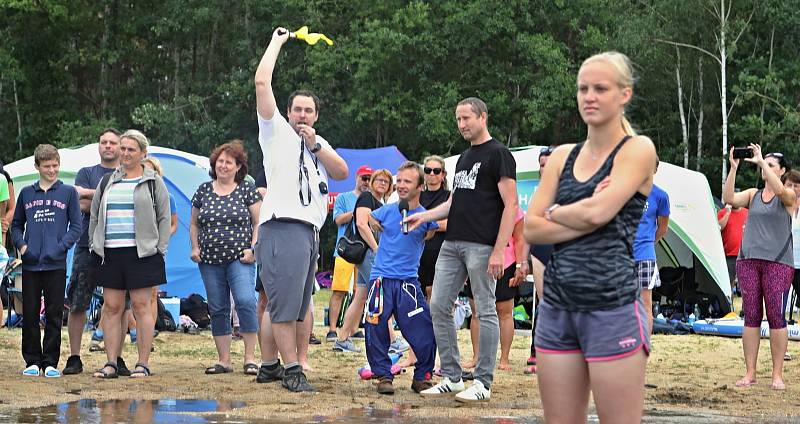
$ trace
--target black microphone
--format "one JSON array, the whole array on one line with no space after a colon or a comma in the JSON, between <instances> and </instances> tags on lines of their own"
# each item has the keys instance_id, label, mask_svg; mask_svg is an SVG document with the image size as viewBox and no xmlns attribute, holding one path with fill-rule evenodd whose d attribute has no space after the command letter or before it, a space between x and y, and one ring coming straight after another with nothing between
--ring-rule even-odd
<instances>
[{"instance_id":1,"label":"black microphone","mask_svg":"<svg viewBox=\"0 0 800 424\"><path fill-rule=\"evenodd\" d=\"M408 215L409 208L409 204L407 200L399 200L398 207L400 212L402 216L402 220L404 221ZM407 222L402 222L402 230L403 234L408 234L409 230L409 226Z\"/></svg>"}]
</instances>

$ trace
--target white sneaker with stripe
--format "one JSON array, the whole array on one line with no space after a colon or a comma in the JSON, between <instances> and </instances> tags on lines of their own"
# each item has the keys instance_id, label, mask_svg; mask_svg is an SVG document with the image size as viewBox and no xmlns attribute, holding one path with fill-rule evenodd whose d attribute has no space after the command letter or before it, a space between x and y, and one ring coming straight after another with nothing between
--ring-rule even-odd
<instances>
[{"instance_id":1,"label":"white sneaker with stripe","mask_svg":"<svg viewBox=\"0 0 800 424\"><path fill-rule=\"evenodd\" d=\"M476 379L473 384L467 389L455 395L455 400L462 402L475 402L488 401L491 396L491 391L484 386L482 382Z\"/></svg>"},{"instance_id":2,"label":"white sneaker with stripe","mask_svg":"<svg viewBox=\"0 0 800 424\"><path fill-rule=\"evenodd\" d=\"M428 389L422 391L419 393L423 396L433 396L452 395L458 392L464 391L465 387L463 380L453 383L448 377L444 377L441 382Z\"/></svg>"}]
</instances>

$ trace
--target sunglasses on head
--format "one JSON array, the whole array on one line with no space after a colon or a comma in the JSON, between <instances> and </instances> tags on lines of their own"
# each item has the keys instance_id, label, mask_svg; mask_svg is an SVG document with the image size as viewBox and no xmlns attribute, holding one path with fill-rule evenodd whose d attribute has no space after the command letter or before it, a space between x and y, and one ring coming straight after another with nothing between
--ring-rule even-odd
<instances>
[{"instance_id":1,"label":"sunglasses on head","mask_svg":"<svg viewBox=\"0 0 800 424\"><path fill-rule=\"evenodd\" d=\"M370 181L371 177L371 175L363 175L362 174L361 179L363 182L367 182Z\"/></svg>"},{"instance_id":2,"label":"sunglasses on head","mask_svg":"<svg viewBox=\"0 0 800 424\"><path fill-rule=\"evenodd\" d=\"M551 155L554 150L554 147L545 147L541 149L540 152L539 156L541 157L543 156L547 156Z\"/></svg>"},{"instance_id":3,"label":"sunglasses on head","mask_svg":"<svg viewBox=\"0 0 800 424\"><path fill-rule=\"evenodd\" d=\"M435 175L439 175L442 173L443 169L441 168L436 168L424 167L424 172L425 174L429 174L433 173Z\"/></svg>"},{"instance_id":4,"label":"sunglasses on head","mask_svg":"<svg viewBox=\"0 0 800 424\"><path fill-rule=\"evenodd\" d=\"M774 153L770 153L765 156L766 159L768 157L783 158L784 155L782 153L776 152Z\"/></svg>"}]
</instances>

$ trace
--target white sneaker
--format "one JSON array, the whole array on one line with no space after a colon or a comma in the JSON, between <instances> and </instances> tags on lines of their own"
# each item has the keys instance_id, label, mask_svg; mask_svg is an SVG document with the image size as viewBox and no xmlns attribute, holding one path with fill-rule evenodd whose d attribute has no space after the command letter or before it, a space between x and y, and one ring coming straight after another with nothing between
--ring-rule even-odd
<instances>
[{"instance_id":1,"label":"white sneaker","mask_svg":"<svg viewBox=\"0 0 800 424\"><path fill-rule=\"evenodd\" d=\"M44 376L48 378L59 378L62 376L61 372L57 369L51 366L47 366L44 372Z\"/></svg>"},{"instance_id":2,"label":"white sneaker","mask_svg":"<svg viewBox=\"0 0 800 424\"><path fill-rule=\"evenodd\" d=\"M491 391L484 386L482 382L476 379L471 387L455 395L455 400L462 402L473 402L488 401L491 396Z\"/></svg>"},{"instance_id":3,"label":"white sneaker","mask_svg":"<svg viewBox=\"0 0 800 424\"><path fill-rule=\"evenodd\" d=\"M40 374L40 369L37 364L36 366L35 364L24 369L22 373L23 376L38 377Z\"/></svg>"},{"instance_id":4,"label":"white sneaker","mask_svg":"<svg viewBox=\"0 0 800 424\"><path fill-rule=\"evenodd\" d=\"M430 388L422 391L419 393L423 396L432 396L451 395L456 392L462 392L465 388L463 381L464 380L453 383L448 377L444 377L442 381Z\"/></svg>"}]
</instances>

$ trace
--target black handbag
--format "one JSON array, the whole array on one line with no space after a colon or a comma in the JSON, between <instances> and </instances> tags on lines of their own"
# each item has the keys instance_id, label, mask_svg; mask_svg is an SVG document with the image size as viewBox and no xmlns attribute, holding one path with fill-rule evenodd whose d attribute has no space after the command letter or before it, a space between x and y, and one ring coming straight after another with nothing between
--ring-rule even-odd
<instances>
[{"instance_id":1,"label":"black handbag","mask_svg":"<svg viewBox=\"0 0 800 424\"><path fill-rule=\"evenodd\" d=\"M339 240L337 244L336 249L338 256L350 263L357 265L363 263L368 248L366 244L355 231L354 224L355 216L351 221L349 226L343 235Z\"/></svg>"}]
</instances>

